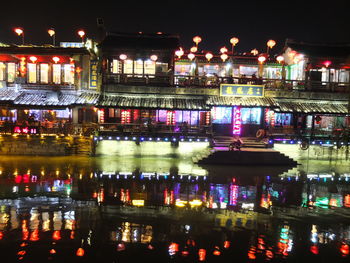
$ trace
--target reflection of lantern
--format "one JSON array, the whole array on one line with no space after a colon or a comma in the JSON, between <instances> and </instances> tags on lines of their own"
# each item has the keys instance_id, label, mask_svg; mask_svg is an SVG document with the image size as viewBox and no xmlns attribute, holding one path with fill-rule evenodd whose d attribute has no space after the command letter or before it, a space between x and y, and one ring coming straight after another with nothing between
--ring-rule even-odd
<instances>
[{"instance_id":1,"label":"reflection of lantern","mask_svg":"<svg viewBox=\"0 0 350 263\"><path fill-rule=\"evenodd\" d=\"M210 120L211 112L209 111L208 110L205 114L205 125L210 125Z\"/></svg>"},{"instance_id":2,"label":"reflection of lantern","mask_svg":"<svg viewBox=\"0 0 350 263\"><path fill-rule=\"evenodd\" d=\"M20 70L21 77L24 77L26 73L26 58L24 57L22 57L20 63L19 72Z\"/></svg>"},{"instance_id":3,"label":"reflection of lantern","mask_svg":"<svg viewBox=\"0 0 350 263\"><path fill-rule=\"evenodd\" d=\"M199 249L198 256L199 254L199 261L205 261L206 255L206 250L204 249Z\"/></svg>"},{"instance_id":4,"label":"reflection of lantern","mask_svg":"<svg viewBox=\"0 0 350 263\"><path fill-rule=\"evenodd\" d=\"M213 58L213 54L212 54L209 52L205 54L206 59L209 61Z\"/></svg>"},{"instance_id":5,"label":"reflection of lantern","mask_svg":"<svg viewBox=\"0 0 350 263\"><path fill-rule=\"evenodd\" d=\"M329 67L331 65L331 61L328 60L322 63L327 67Z\"/></svg>"}]
</instances>

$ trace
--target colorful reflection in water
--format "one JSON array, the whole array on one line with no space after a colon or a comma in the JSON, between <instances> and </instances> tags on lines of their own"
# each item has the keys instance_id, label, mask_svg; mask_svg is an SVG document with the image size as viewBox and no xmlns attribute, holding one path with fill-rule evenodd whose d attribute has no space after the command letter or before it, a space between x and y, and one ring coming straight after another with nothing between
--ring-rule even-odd
<instances>
[{"instance_id":1,"label":"colorful reflection in water","mask_svg":"<svg viewBox=\"0 0 350 263\"><path fill-rule=\"evenodd\" d=\"M299 173L280 176L276 174L243 176L236 175L220 177L209 174L188 173L172 168L155 171L123 168L118 171L108 172L93 166L74 165L70 162L45 166L2 166L0 177L0 250L3 262L99 262L149 262L276 262L317 261L348 262L350 239L350 182L347 174L313 174Z\"/></svg>"}]
</instances>

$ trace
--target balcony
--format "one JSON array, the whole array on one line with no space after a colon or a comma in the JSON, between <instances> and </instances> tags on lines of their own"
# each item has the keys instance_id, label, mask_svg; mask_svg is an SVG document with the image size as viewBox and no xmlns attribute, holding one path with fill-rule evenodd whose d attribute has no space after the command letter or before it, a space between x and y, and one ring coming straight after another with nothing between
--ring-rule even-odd
<instances>
[{"instance_id":1,"label":"balcony","mask_svg":"<svg viewBox=\"0 0 350 263\"><path fill-rule=\"evenodd\" d=\"M317 92L349 93L350 89L350 83L340 82L311 81L299 80L286 80L278 79L256 78L246 77L248 78L230 77L206 76L167 75L139 75L135 74L131 75L127 74L104 74L103 79L103 83L104 87L108 87L108 91L112 91L114 85L132 86L155 87L194 88L218 89L221 84L231 84L254 85L265 85L265 89L270 90L302 91Z\"/></svg>"}]
</instances>

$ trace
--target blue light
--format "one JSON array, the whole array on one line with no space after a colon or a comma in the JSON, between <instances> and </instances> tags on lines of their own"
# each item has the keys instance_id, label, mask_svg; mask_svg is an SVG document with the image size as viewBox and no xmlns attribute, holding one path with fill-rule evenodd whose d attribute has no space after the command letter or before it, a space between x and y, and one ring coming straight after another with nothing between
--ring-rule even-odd
<instances>
[{"instance_id":1,"label":"blue light","mask_svg":"<svg viewBox=\"0 0 350 263\"><path fill-rule=\"evenodd\" d=\"M157 141L160 141L160 138L157 138Z\"/></svg>"},{"instance_id":2,"label":"blue light","mask_svg":"<svg viewBox=\"0 0 350 263\"><path fill-rule=\"evenodd\" d=\"M149 141L152 141L152 138L149 138Z\"/></svg>"},{"instance_id":3,"label":"blue light","mask_svg":"<svg viewBox=\"0 0 350 263\"><path fill-rule=\"evenodd\" d=\"M197 142L201 141L199 140L201 139L197 139Z\"/></svg>"},{"instance_id":4,"label":"blue light","mask_svg":"<svg viewBox=\"0 0 350 263\"><path fill-rule=\"evenodd\" d=\"M165 138L165 141L168 141L168 138Z\"/></svg>"},{"instance_id":5,"label":"blue light","mask_svg":"<svg viewBox=\"0 0 350 263\"><path fill-rule=\"evenodd\" d=\"M107 138L110 140L113 138L111 137Z\"/></svg>"},{"instance_id":6,"label":"blue light","mask_svg":"<svg viewBox=\"0 0 350 263\"><path fill-rule=\"evenodd\" d=\"M117 140L120 140L120 137L116 137Z\"/></svg>"},{"instance_id":7,"label":"blue light","mask_svg":"<svg viewBox=\"0 0 350 263\"><path fill-rule=\"evenodd\" d=\"M126 140L128 140L128 137L123 138Z\"/></svg>"},{"instance_id":8,"label":"blue light","mask_svg":"<svg viewBox=\"0 0 350 263\"><path fill-rule=\"evenodd\" d=\"M133 137L132 140L136 140L136 137Z\"/></svg>"},{"instance_id":9,"label":"blue light","mask_svg":"<svg viewBox=\"0 0 350 263\"><path fill-rule=\"evenodd\" d=\"M139 139L142 141L145 139L142 137Z\"/></svg>"},{"instance_id":10,"label":"blue light","mask_svg":"<svg viewBox=\"0 0 350 263\"><path fill-rule=\"evenodd\" d=\"M208 142L208 139L206 137L205 142Z\"/></svg>"},{"instance_id":11,"label":"blue light","mask_svg":"<svg viewBox=\"0 0 350 263\"><path fill-rule=\"evenodd\" d=\"M174 143L176 140L176 138L173 138Z\"/></svg>"},{"instance_id":12,"label":"blue light","mask_svg":"<svg viewBox=\"0 0 350 263\"><path fill-rule=\"evenodd\" d=\"M189 139L190 142L192 142L192 139Z\"/></svg>"}]
</instances>

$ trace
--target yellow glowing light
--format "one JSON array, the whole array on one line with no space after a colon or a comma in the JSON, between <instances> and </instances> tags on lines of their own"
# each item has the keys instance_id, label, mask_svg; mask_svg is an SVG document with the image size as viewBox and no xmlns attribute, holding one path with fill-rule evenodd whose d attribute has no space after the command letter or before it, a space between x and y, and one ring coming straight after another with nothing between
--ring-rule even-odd
<instances>
[{"instance_id":1,"label":"yellow glowing light","mask_svg":"<svg viewBox=\"0 0 350 263\"><path fill-rule=\"evenodd\" d=\"M81 30L80 31L79 29L78 34L82 39L85 35L85 31Z\"/></svg>"},{"instance_id":2,"label":"yellow glowing light","mask_svg":"<svg viewBox=\"0 0 350 263\"><path fill-rule=\"evenodd\" d=\"M22 35L24 31L22 30L24 29L19 28L15 28L14 31L18 36Z\"/></svg>"},{"instance_id":3,"label":"yellow glowing light","mask_svg":"<svg viewBox=\"0 0 350 263\"><path fill-rule=\"evenodd\" d=\"M276 45L276 42L274 40L270 40L267 42L267 46L271 49Z\"/></svg>"},{"instance_id":4,"label":"yellow glowing light","mask_svg":"<svg viewBox=\"0 0 350 263\"><path fill-rule=\"evenodd\" d=\"M158 59L157 55L151 55L150 58L152 61L156 61Z\"/></svg>"},{"instance_id":5,"label":"yellow glowing light","mask_svg":"<svg viewBox=\"0 0 350 263\"><path fill-rule=\"evenodd\" d=\"M228 55L224 53L225 54L223 54L220 56L223 61L225 62L227 60L228 56Z\"/></svg>"},{"instance_id":6,"label":"yellow glowing light","mask_svg":"<svg viewBox=\"0 0 350 263\"><path fill-rule=\"evenodd\" d=\"M49 28L48 33L51 37L54 35L55 35L55 33L54 29L50 29Z\"/></svg>"},{"instance_id":7,"label":"yellow glowing light","mask_svg":"<svg viewBox=\"0 0 350 263\"><path fill-rule=\"evenodd\" d=\"M127 55L123 54L122 54L119 56L120 60L126 60L127 59Z\"/></svg>"},{"instance_id":8,"label":"yellow glowing light","mask_svg":"<svg viewBox=\"0 0 350 263\"><path fill-rule=\"evenodd\" d=\"M230 39L230 43L234 46L239 42L239 39L235 37L234 37Z\"/></svg>"},{"instance_id":9,"label":"yellow glowing light","mask_svg":"<svg viewBox=\"0 0 350 263\"><path fill-rule=\"evenodd\" d=\"M259 62L262 63L266 61L266 57L264 56L259 56L258 59Z\"/></svg>"},{"instance_id":10,"label":"yellow glowing light","mask_svg":"<svg viewBox=\"0 0 350 263\"><path fill-rule=\"evenodd\" d=\"M29 59L32 63L35 63L37 61L37 57L33 56L30 56Z\"/></svg>"},{"instance_id":11,"label":"yellow glowing light","mask_svg":"<svg viewBox=\"0 0 350 263\"><path fill-rule=\"evenodd\" d=\"M188 57L191 61L195 58L195 55L192 53L190 53L189 52Z\"/></svg>"},{"instance_id":12,"label":"yellow glowing light","mask_svg":"<svg viewBox=\"0 0 350 263\"><path fill-rule=\"evenodd\" d=\"M175 54L178 58L182 58L180 57L183 56L184 52L182 48L180 46L180 49L176 51L175 50Z\"/></svg>"},{"instance_id":13,"label":"yellow glowing light","mask_svg":"<svg viewBox=\"0 0 350 263\"><path fill-rule=\"evenodd\" d=\"M220 48L220 52L223 53L229 52L227 51L229 50L225 47L221 47L223 48Z\"/></svg>"},{"instance_id":14,"label":"yellow glowing light","mask_svg":"<svg viewBox=\"0 0 350 263\"><path fill-rule=\"evenodd\" d=\"M194 37L193 38L193 42L196 43L197 46L202 40L200 36L196 36Z\"/></svg>"},{"instance_id":15,"label":"yellow glowing light","mask_svg":"<svg viewBox=\"0 0 350 263\"><path fill-rule=\"evenodd\" d=\"M199 49L195 46L191 47L190 51L193 53L197 52L198 50Z\"/></svg>"},{"instance_id":16,"label":"yellow glowing light","mask_svg":"<svg viewBox=\"0 0 350 263\"><path fill-rule=\"evenodd\" d=\"M134 206L138 206L141 207L139 206L144 206L144 200L132 200L132 205Z\"/></svg>"},{"instance_id":17,"label":"yellow glowing light","mask_svg":"<svg viewBox=\"0 0 350 263\"><path fill-rule=\"evenodd\" d=\"M278 63L280 63L284 61L284 57L280 55L281 56L277 56L276 61L277 59Z\"/></svg>"},{"instance_id":18,"label":"yellow glowing light","mask_svg":"<svg viewBox=\"0 0 350 263\"><path fill-rule=\"evenodd\" d=\"M212 54L209 52L205 54L206 59L209 61L213 58L213 54Z\"/></svg>"},{"instance_id":19,"label":"yellow glowing light","mask_svg":"<svg viewBox=\"0 0 350 263\"><path fill-rule=\"evenodd\" d=\"M198 199L195 199L189 202L189 203L191 207L201 206L202 205L202 201Z\"/></svg>"},{"instance_id":20,"label":"yellow glowing light","mask_svg":"<svg viewBox=\"0 0 350 263\"><path fill-rule=\"evenodd\" d=\"M175 203L176 206L179 207L185 207L185 205L189 202L185 201L182 200L178 199L177 199Z\"/></svg>"}]
</instances>

